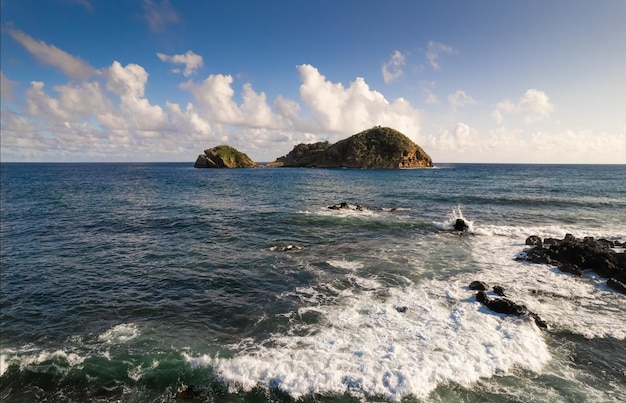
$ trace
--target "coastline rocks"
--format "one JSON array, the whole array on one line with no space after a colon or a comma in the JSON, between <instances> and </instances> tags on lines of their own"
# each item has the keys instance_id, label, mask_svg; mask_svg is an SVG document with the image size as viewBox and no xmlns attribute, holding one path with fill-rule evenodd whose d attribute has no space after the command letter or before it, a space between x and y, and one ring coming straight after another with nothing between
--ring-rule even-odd
<instances>
[{"instance_id":1,"label":"coastline rocks","mask_svg":"<svg viewBox=\"0 0 626 403\"><path fill-rule=\"evenodd\" d=\"M244 168L257 167L257 164L253 161L245 154L232 147L225 145L215 147L205 150L203 154L199 155L194 165L195 168Z\"/></svg>"},{"instance_id":2,"label":"coastline rocks","mask_svg":"<svg viewBox=\"0 0 626 403\"><path fill-rule=\"evenodd\" d=\"M321 142L310 144L299 144L287 155L279 158L267 166L290 167L350 168L371 168L388 169L432 167L432 159L424 150L403 134L391 128L376 126L331 145L329 142Z\"/></svg>"},{"instance_id":3,"label":"coastline rocks","mask_svg":"<svg viewBox=\"0 0 626 403\"><path fill-rule=\"evenodd\" d=\"M361 205L356 205L356 207L352 208L349 204L345 202L341 202L340 204L328 206L327 208L333 210L350 210L365 211L368 209L367 208Z\"/></svg>"},{"instance_id":4,"label":"coastline rocks","mask_svg":"<svg viewBox=\"0 0 626 403\"><path fill-rule=\"evenodd\" d=\"M526 250L515 259L555 266L561 271L580 276L583 270L591 270L600 276L612 280L606 284L615 290L626 293L626 255L622 252L618 253L613 248L617 243L604 239L597 240L592 237L586 237L582 239L578 239L568 233L563 240L550 238L541 243L541 238L537 236L531 236L526 241L526 245L535 245L534 247Z\"/></svg>"},{"instance_id":5,"label":"coastline rocks","mask_svg":"<svg viewBox=\"0 0 626 403\"><path fill-rule=\"evenodd\" d=\"M497 313L518 316L527 316L533 319L536 325L541 328L547 329L548 327L547 323L540 318L536 313L529 311L527 307L521 304L516 303L508 298L490 298L485 291L479 291L476 295L476 300L484 305L489 309Z\"/></svg>"}]
</instances>

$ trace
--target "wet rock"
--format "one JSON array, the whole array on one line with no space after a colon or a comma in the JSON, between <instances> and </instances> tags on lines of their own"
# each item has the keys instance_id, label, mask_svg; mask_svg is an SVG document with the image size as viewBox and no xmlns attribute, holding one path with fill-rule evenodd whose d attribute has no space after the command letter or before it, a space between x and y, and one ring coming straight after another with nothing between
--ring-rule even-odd
<instances>
[{"instance_id":1,"label":"wet rock","mask_svg":"<svg viewBox=\"0 0 626 403\"><path fill-rule=\"evenodd\" d=\"M345 202L343 202L338 205L336 205L328 206L328 209L337 210L343 210L350 209L349 205Z\"/></svg>"},{"instance_id":2,"label":"wet rock","mask_svg":"<svg viewBox=\"0 0 626 403\"><path fill-rule=\"evenodd\" d=\"M506 296L504 288L498 285L497 285L493 287L493 289L494 293L499 296Z\"/></svg>"},{"instance_id":3,"label":"wet rock","mask_svg":"<svg viewBox=\"0 0 626 403\"><path fill-rule=\"evenodd\" d=\"M455 220L454 229L456 231L467 231L469 227L465 221L464 219L459 218Z\"/></svg>"},{"instance_id":4,"label":"wet rock","mask_svg":"<svg viewBox=\"0 0 626 403\"><path fill-rule=\"evenodd\" d=\"M481 281L474 281L469 284L469 288L470 290L481 291L486 291L489 289L489 285Z\"/></svg>"},{"instance_id":5,"label":"wet rock","mask_svg":"<svg viewBox=\"0 0 626 403\"><path fill-rule=\"evenodd\" d=\"M626 285L624 282L620 281L615 278L611 278L607 280L607 286L613 289L622 293L626 294Z\"/></svg>"},{"instance_id":6,"label":"wet rock","mask_svg":"<svg viewBox=\"0 0 626 403\"><path fill-rule=\"evenodd\" d=\"M507 298L491 298L483 291L479 291L476 295L476 300L480 302L492 311L503 314L518 316L527 316L533 319L535 323L538 327L546 329L548 327L547 323L540 318L539 315L528 310L526 306L517 303Z\"/></svg>"},{"instance_id":7,"label":"wet rock","mask_svg":"<svg viewBox=\"0 0 626 403\"><path fill-rule=\"evenodd\" d=\"M408 308L407 306L399 306L395 308L397 312L402 313L403 313L407 312Z\"/></svg>"},{"instance_id":8,"label":"wet rock","mask_svg":"<svg viewBox=\"0 0 626 403\"><path fill-rule=\"evenodd\" d=\"M536 235L531 235L526 239L525 244L534 246L537 245L542 245L543 243L541 237L540 237Z\"/></svg>"}]
</instances>

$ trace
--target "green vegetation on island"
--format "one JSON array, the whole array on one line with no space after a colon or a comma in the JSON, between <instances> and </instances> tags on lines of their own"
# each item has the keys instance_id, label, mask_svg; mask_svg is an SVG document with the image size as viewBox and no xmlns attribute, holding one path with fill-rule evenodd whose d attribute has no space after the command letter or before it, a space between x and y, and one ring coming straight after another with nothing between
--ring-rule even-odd
<instances>
[{"instance_id":1,"label":"green vegetation on island","mask_svg":"<svg viewBox=\"0 0 626 403\"><path fill-rule=\"evenodd\" d=\"M199 155L195 163L194 167L199 168L240 168L255 167L258 165L245 154L230 146L224 145L218 146L205 150L203 154Z\"/></svg>"},{"instance_id":2,"label":"green vegetation on island","mask_svg":"<svg viewBox=\"0 0 626 403\"><path fill-rule=\"evenodd\" d=\"M424 150L405 135L394 129L386 127L376 126L333 144L327 141L308 144L298 144L287 154L266 165L276 167L365 168L391 169L432 167L432 159ZM229 146L219 146L207 150L196 159L195 168L220 168L253 167L259 166L245 154Z\"/></svg>"}]
</instances>

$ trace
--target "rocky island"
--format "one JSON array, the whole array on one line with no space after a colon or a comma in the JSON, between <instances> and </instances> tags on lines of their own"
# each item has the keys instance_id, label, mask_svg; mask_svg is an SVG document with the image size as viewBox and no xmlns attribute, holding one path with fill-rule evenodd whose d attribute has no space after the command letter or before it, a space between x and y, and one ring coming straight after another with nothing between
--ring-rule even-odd
<instances>
[{"instance_id":1,"label":"rocky island","mask_svg":"<svg viewBox=\"0 0 626 403\"><path fill-rule=\"evenodd\" d=\"M194 165L197 168L242 168L255 167L258 165L245 154L230 146L222 145L205 150L203 154L199 155Z\"/></svg>"},{"instance_id":2,"label":"rocky island","mask_svg":"<svg viewBox=\"0 0 626 403\"><path fill-rule=\"evenodd\" d=\"M399 131L386 127L376 126L333 144L327 141L308 144L300 144L295 146L293 150L286 155L266 165L272 167L308 167L331 168L366 168L383 169L424 168L433 166L431 157L419 146ZM232 147L224 145L205 150L203 154L199 155L194 166L198 168L230 168L253 167L259 166L245 154Z\"/></svg>"},{"instance_id":3,"label":"rocky island","mask_svg":"<svg viewBox=\"0 0 626 403\"><path fill-rule=\"evenodd\" d=\"M386 127L376 126L331 145L329 142L321 142L310 144L299 144L288 154L269 164L271 166L294 167L346 168L371 168L388 169L432 167L432 159L425 151L405 135L394 129Z\"/></svg>"}]
</instances>

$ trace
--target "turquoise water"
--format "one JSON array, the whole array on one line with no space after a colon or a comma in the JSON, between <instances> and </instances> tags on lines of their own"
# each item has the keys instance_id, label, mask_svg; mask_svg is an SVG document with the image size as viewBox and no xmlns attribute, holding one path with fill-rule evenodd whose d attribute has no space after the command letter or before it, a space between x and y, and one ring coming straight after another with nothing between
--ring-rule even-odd
<instances>
[{"instance_id":1,"label":"turquoise water","mask_svg":"<svg viewBox=\"0 0 626 403\"><path fill-rule=\"evenodd\" d=\"M1 164L1 213L0 398L4 401L168 401L183 387L193 384L207 401L477 401L570 402L626 400L626 297L610 290L591 272L579 279L547 267L514 261L528 235L562 237L567 233L626 241L626 166L495 165L451 164L420 170L283 169L200 170L188 164ZM510 298L525 304L550 324L549 331L539 330L530 320L492 314L475 301L467 286L473 279L504 286ZM471 222L471 234L460 236L448 230L458 215ZM327 209L341 202L367 207L366 211Z\"/></svg>"}]
</instances>

